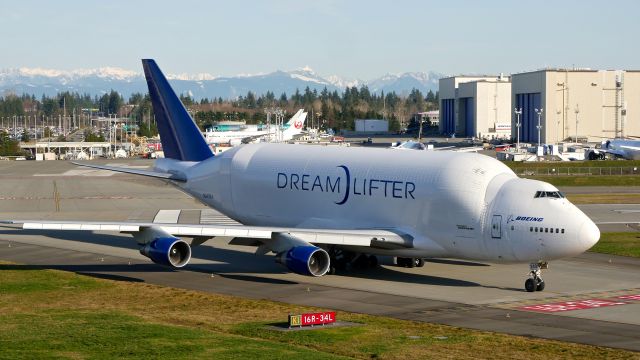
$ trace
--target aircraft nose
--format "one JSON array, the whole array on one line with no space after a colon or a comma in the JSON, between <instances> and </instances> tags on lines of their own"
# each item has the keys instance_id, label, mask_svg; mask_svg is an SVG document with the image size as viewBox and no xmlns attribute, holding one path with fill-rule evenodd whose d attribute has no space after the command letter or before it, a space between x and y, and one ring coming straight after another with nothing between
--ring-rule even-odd
<instances>
[{"instance_id":1,"label":"aircraft nose","mask_svg":"<svg viewBox=\"0 0 640 360\"><path fill-rule=\"evenodd\" d=\"M600 236L600 232L598 227L588 218L582 225L579 232L579 236L578 240L585 246L585 249L588 249L595 245L599 240Z\"/></svg>"}]
</instances>

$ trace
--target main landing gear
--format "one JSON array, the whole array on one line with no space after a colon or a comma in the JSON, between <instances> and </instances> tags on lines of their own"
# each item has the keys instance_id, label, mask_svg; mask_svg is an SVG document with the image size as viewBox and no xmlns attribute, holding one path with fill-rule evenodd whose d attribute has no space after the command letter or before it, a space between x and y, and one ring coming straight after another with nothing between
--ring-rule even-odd
<instances>
[{"instance_id":1,"label":"main landing gear","mask_svg":"<svg viewBox=\"0 0 640 360\"><path fill-rule=\"evenodd\" d=\"M407 267L411 268L418 267L423 267L424 265L424 259L420 258L406 258L398 257L397 256L396 261L397 266L402 267Z\"/></svg>"},{"instance_id":2,"label":"main landing gear","mask_svg":"<svg viewBox=\"0 0 640 360\"><path fill-rule=\"evenodd\" d=\"M525 282L525 290L528 292L543 291L545 287L545 283L541 276L543 269L548 269L548 263L543 261L536 263L530 263L530 269L529 278Z\"/></svg>"},{"instance_id":3,"label":"main landing gear","mask_svg":"<svg viewBox=\"0 0 640 360\"><path fill-rule=\"evenodd\" d=\"M330 256L330 263L329 274L333 275L338 271L346 270L347 271L358 269L376 268L378 264L378 258L374 255L370 255L343 250L335 248L329 248L328 252Z\"/></svg>"}]
</instances>

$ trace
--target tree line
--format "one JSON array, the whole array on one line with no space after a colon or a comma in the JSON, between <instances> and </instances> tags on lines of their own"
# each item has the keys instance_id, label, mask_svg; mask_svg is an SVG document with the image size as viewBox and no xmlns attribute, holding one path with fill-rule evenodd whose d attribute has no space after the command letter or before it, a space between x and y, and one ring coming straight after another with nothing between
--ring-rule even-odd
<instances>
[{"instance_id":1,"label":"tree line","mask_svg":"<svg viewBox=\"0 0 640 360\"><path fill-rule=\"evenodd\" d=\"M355 129L354 120L358 118L379 119L389 119L391 131L397 131L409 124L414 113L438 109L438 92L429 91L426 95L417 89L412 89L407 95L399 95L394 92L380 93L370 91L367 86L355 87L348 87L341 93L336 90L330 91L326 88L320 91L306 87L303 91L297 90L291 95L284 93L277 95L270 91L260 95L251 91L234 99L208 98L197 100L187 95L180 95L181 100L198 125L203 130L214 123L223 120L232 120L245 121L250 124L264 123L268 119L264 109L279 107L291 115L302 107L309 113L307 122L308 126L338 129ZM142 136L155 136L157 132L152 105L148 94L134 93L126 100L115 89L100 96L93 96L76 92L62 92L53 97L43 96L37 99L34 95L24 94L20 96L10 94L0 97L0 116L6 119L5 127L12 116L32 116L41 121L42 116L56 118L65 115L105 116L130 117L139 125L138 133Z\"/></svg>"}]
</instances>

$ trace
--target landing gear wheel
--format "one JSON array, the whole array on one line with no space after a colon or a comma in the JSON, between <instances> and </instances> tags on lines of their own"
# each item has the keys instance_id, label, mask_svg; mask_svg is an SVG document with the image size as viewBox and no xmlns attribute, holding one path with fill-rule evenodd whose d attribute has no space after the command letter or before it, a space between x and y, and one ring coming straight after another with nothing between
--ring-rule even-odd
<instances>
[{"instance_id":1,"label":"landing gear wheel","mask_svg":"<svg viewBox=\"0 0 640 360\"><path fill-rule=\"evenodd\" d=\"M378 260L376 256L374 255L370 255L368 258L368 264L370 268L374 268L377 267L378 263Z\"/></svg>"},{"instance_id":2,"label":"landing gear wheel","mask_svg":"<svg viewBox=\"0 0 640 360\"><path fill-rule=\"evenodd\" d=\"M416 259L414 258L407 258L406 261L407 265L409 268L413 268L417 266L416 263Z\"/></svg>"},{"instance_id":3,"label":"landing gear wheel","mask_svg":"<svg viewBox=\"0 0 640 360\"><path fill-rule=\"evenodd\" d=\"M355 258L352 262L354 268L357 269L365 269L369 267L370 261L369 256L368 256L364 254L361 254Z\"/></svg>"},{"instance_id":4,"label":"landing gear wheel","mask_svg":"<svg viewBox=\"0 0 640 360\"><path fill-rule=\"evenodd\" d=\"M528 278L525 282L525 290L528 292L533 292L535 291L537 286L534 279L532 278Z\"/></svg>"},{"instance_id":5,"label":"landing gear wheel","mask_svg":"<svg viewBox=\"0 0 640 360\"><path fill-rule=\"evenodd\" d=\"M424 265L425 264L424 259L420 258L415 258L414 261L416 267L423 267Z\"/></svg>"},{"instance_id":6,"label":"landing gear wheel","mask_svg":"<svg viewBox=\"0 0 640 360\"><path fill-rule=\"evenodd\" d=\"M542 277L542 269L548 269L548 262L541 261L537 263L531 263L530 266L529 278L525 282L525 290L528 292L543 291L545 287L545 283Z\"/></svg>"}]
</instances>

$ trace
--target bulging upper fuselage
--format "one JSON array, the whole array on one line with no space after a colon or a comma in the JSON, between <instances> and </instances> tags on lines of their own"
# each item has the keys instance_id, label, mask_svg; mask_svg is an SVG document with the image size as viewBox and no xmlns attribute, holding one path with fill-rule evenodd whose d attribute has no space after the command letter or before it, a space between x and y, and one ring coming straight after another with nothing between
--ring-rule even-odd
<instances>
[{"instance_id":1,"label":"bulging upper fuselage","mask_svg":"<svg viewBox=\"0 0 640 360\"><path fill-rule=\"evenodd\" d=\"M198 199L246 225L300 228L362 229L391 229L412 235L414 248L403 250L378 250L370 248L365 252L410 257L450 257L507 262L530 262L576 255L590 248L599 239L599 231L593 222L548 183L518 178L507 166L487 156L469 153L441 152L401 152L381 149L283 145L279 144L249 144L232 149L219 156L191 165L182 163L182 169L173 169L184 173L188 179L183 189ZM164 159L156 165L163 170L172 170L172 159Z\"/></svg>"}]
</instances>

